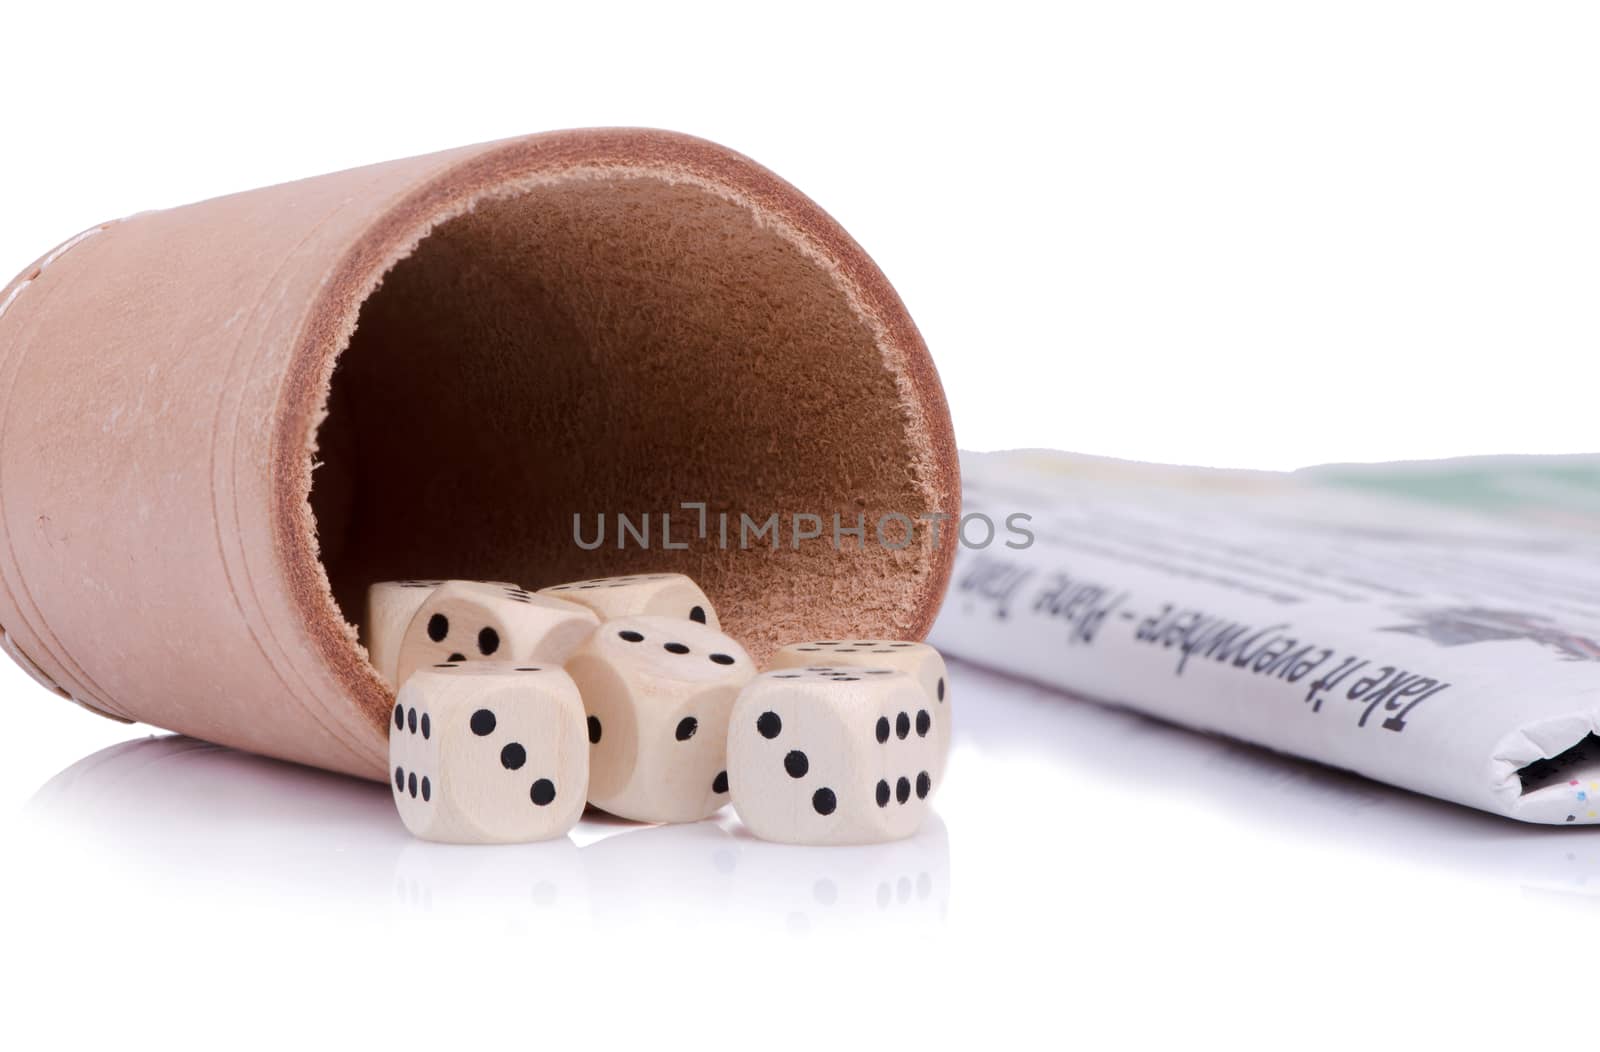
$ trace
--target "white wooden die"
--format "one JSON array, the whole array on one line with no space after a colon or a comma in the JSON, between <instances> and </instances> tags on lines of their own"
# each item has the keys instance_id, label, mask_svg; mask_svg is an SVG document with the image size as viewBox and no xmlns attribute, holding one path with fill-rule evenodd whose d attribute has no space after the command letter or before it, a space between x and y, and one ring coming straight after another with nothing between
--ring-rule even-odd
<instances>
[{"instance_id":1,"label":"white wooden die","mask_svg":"<svg viewBox=\"0 0 1600 1052\"><path fill-rule=\"evenodd\" d=\"M928 709L931 721L931 734L939 744L938 766L931 771L936 782L941 780L949 750L952 728L952 708L946 663L937 649L925 643L893 640L826 640L791 644L778 650L769 661L769 670L829 666L891 668L909 675L919 683L932 703Z\"/></svg>"},{"instance_id":2,"label":"white wooden die","mask_svg":"<svg viewBox=\"0 0 1600 1052\"><path fill-rule=\"evenodd\" d=\"M919 684L907 674L891 669L840 666L774 670L757 677L741 693L732 711L728 740L728 774L735 811L753 834L763 839L796 844L860 844L895 840L914 834L925 820L944 760L945 745L932 734L931 703Z\"/></svg>"},{"instance_id":3,"label":"white wooden die","mask_svg":"<svg viewBox=\"0 0 1600 1052\"><path fill-rule=\"evenodd\" d=\"M753 660L735 640L712 628L686 619L642 615L606 621L567 663L567 669L579 687L587 713L591 754L590 803L619 817L648 822L689 822L708 817L728 801L725 745L729 714L739 690L756 674Z\"/></svg>"},{"instance_id":4,"label":"white wooden die","mask_svg":"<svg viewBox=\"0 0 1600 1052\"><path fill-rule=\"evenodd\" d=\"M477 662L463 664L449 663L416 672L401 688L390 722L391 787L404 825L421 839L458 843L516 843L560 837L574 826L584 810L588 784L588 747L581 698L571 678L559 667Z\"/></svg>"},{"instance_id":5,"label":"white wooden die","mask_svg":"<svg viewBox=\"0 0 1600 1052\"><path fill-rule=\"evenodd\" d=\"M367 598L367 615L362 627L362 641L367 648L370 661L391 689L397 688L400 647L407 628L416 612L433 592L446 582L442 580L402 580L375 583L369 587Z\"/></svg>"},{"instance_id":6,"label":"white wooden die","mask_svg":"<svg viewBox=\"0 0 1600 1052\"><path fill-rule=\"evenodd\" d=\"M368 588L366 617L362 624L361 641L368 651L370 661L391 689L396 689L400 647L406 631L416 612L437 588L449 582L442 580L409 579L374 583ZM487 584L510 588L518 586L504 582L487 582Z\"/></svg>"},{"instance_id":7,"label":"white wooden die","mask_svg":"<svg viewBox=\"0 0 1600 1052\"><path fill-rule=\"evenodd\" d=\"M565 583L541 589L539 593L581 604L595 612L602 621L637 615L678 617L701 623L713 629L720 629L720 623L711 601L694 581L684 574L661 573L592 579Z\"/></svg>"},{"instance_id":8,"label":"white wooden die","mask_svg":"<svg viewBox=\"0 0 1600 1052\"><path fill-rule=\"evenodd\" d=\"M488 660L525 664L562 664L600 623L592 611L576 604L529 592L512 585L451 581L436 588L419 607L407 627L399 649L396 680L402 684L417 669L443 663Z\"/></svg>"}]
</instances>

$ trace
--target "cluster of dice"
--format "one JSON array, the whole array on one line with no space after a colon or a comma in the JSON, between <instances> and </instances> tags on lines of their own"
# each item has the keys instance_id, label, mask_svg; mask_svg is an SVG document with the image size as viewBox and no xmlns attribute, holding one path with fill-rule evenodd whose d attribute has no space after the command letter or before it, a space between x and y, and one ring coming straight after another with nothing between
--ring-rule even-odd
<instances>
[{"instance_id":1,"label":"cluster of dice","mask_svg":"<svg viewBox=\"0 0 1600 1052\"><path fill-rule=\"evenodd\" d=\"M373 665L398 692L389 729L392 790L406 828L422 839L462 843L516 843L558 837L573 828L588 803L621 818L644 822L697 822L731 802L744 824L759 838L798 844L861 844L908 837L920 827L942 776L951 736L945 664L933 647L908 641L833 640L792 644L777 650L764 674L737 641L722 632L712 603L692 580L680 574L650 574L574 582L531 592L509 583L463 581L403 581L375 584L369 591L367 641Z\"/></svg>"}]
</instances>

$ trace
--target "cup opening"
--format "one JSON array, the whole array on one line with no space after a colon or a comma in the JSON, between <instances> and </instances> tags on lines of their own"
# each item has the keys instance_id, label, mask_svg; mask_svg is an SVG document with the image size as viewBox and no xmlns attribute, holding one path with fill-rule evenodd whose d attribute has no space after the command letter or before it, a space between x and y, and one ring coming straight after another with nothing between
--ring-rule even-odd
<instances>
[{"instance_id":1,"label":"cup opening","mask_svg":"<svg viewBox=\"0 0 1600 1052\"><path fill-rule=\"evenodd\" d=\"M323 566L343 619L359 626L368 584L386 579L459 577L516 581L530 588L601 575L676 569L695 577L717 605L726 626L760 658L776 644L812 635L909 633L949 560L878 545L872 525L884 513L937 513L938 489L926 476L927 439L914 429L917 406L896 358L830 261L749 204L693 182L645 173L590 173L530 186L516 196L489 200L431 230L361 303L354 333L333 374L309 492ZM764 536L742 547L741 516L761 524L776 512L783 526L777 549ZM789 521L795 514L819 516L825 536L794 545ZM620 548L617 514L651 521L647 547L630 535ZM847 529L865 517L867 545L831 543L834 514ZM574 515L588 544L605 518L604 544L587 551L575 539ZM698 537L699 514L682 503L706 503L708 536ZM661 535L662 513L671 513L671 544L669 551Z\"/></svg>"}]
</instances>

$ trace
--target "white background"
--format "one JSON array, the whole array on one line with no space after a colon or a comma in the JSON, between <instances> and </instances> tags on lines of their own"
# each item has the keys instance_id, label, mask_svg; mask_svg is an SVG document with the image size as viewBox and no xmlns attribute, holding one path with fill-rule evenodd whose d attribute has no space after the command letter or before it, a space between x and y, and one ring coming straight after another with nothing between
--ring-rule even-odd
<instances>
[{"instance_id":1,"label":"white background","mask_svg":"<svg viewBox=\"0 0 1600 1052\"><path fill-rule=\"evenodd\" d=\"M13 272L73 232L106 218L353 165L547 128L617 123L669 127L721 141L772 167L832 211L889 273L935 351L964 448L1050 446L1130 458L1251 467L1476 453L1593 451L1600 242L1600 10L1588 4L1455 3L915 5L306 5L7 4L0 27L0 269ZM685 832L586 825L566 848L436 857L405 840L381 790L235 756L154 745L73 767L101 747L145 732L95 720L40 692L9 664L1 669L0 1043L39 1048L90 1033L136 1047L356 1041L399 1049L576 1040L708 1048L777 1044L919 1048L948 1042L1309 1044L1468 1038L1505 1045L1588 1033L1600 851L1594 836L1526 829L958 670L961 720L938 832L900 851L778 853L713 825Z\"/></svg>"}]
</instances>

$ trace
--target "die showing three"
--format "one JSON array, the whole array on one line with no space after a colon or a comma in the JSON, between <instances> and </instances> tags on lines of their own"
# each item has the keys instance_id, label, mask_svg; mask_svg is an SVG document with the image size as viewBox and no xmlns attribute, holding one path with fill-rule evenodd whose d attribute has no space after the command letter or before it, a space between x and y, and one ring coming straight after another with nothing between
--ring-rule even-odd
<instances>
[{"instance_id":1,"label":"die showing three","mask_svg":"<svg viewBox=\"0 0 1600 1052\"><path fill-rule=\"evenodd\" d=\"M591 758L589 799L594 805L622 818L654 822L686 822L708 817L729 800L725 748L729 715L739 691L756 673L753 661L736 640L707 625L679 617L639 615L610 619L570 658L566 667L579 688L587 710Z\"/></svg>"}]
</instances>

